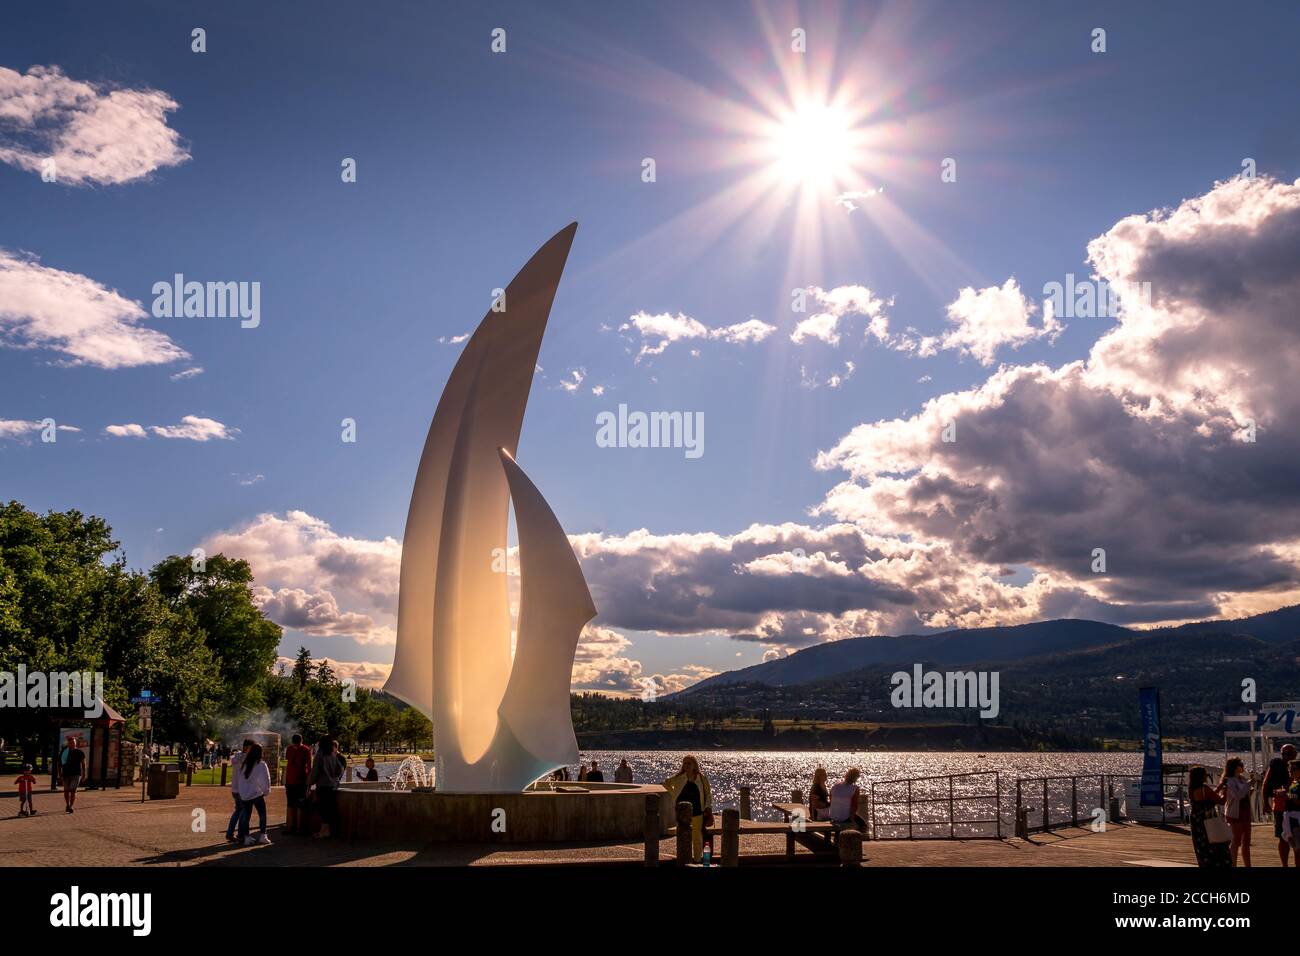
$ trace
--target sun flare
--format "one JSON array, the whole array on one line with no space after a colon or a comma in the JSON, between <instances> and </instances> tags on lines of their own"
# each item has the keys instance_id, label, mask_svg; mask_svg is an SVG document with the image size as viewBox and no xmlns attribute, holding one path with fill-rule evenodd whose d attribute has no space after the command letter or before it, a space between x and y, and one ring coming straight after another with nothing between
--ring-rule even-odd
<instances>
[{"instance_id":1,"label":"sun flare","mask_svg":"<svg viewBox=\"0 0 1300 956\"><path fill-rule=\"evenodd\" d=\"M798 105L780 121L773 131L770 144L775 168L785 182L806 188L834 189L852 173L855 162L855 149L853 121L846 111L832 104L807 102Z\"/></svg>"}]
</instances>

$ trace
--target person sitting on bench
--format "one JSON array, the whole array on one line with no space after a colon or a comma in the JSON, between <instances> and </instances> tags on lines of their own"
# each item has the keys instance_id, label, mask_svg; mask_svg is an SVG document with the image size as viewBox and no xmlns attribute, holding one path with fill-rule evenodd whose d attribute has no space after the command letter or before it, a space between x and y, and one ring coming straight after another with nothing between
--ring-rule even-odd
<instances>
[{"instance_id":1,"label":"person sitting on bench","mask_svg":"<svg viewBox=\"0 0 1300 956\"><path fill-rule=\"evenodd\" d=\"M830 788L830 797L829 820L838 826L866 831L865 821L858 813L860 788L856 785L861 773L858 768L852 767L846 773L843 781Z\"/></svg>"}]
</instances>

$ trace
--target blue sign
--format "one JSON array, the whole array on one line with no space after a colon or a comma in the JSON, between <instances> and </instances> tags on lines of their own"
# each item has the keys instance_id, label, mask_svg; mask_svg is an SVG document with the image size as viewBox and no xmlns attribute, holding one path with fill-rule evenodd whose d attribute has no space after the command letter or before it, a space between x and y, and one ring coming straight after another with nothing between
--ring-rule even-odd
<instances>
[{"instance_id":1,"label":"blue sign","mask_svg":"<svg viewBox=\"0 0 1300 956\"><path fill-rule=\"evenodd\" d=\"M1266 730L1274 726L1288 735L1294 734L1297 712L1295 708L1284 709L1262 710L1256 715L1255 730Z\"/></svg>"},{"instance_id":2,"label":"blue sign","mask_svg":"<svg viewBox=\"0 0 1300 956\"><path fill-rule=\"evenodd\" d=\"M130 703L135 704L149 704L161 699L152 694L148 689L142 691L140 695L130 698Z\"/></svg>"},{"instance_id":3,"label":"blue sign","mask_svg":"<svg viewBox=\"0 0 1300 956\"><path fill-rule=\"evenodd\" d=\"M1140 703L1143 739L1143 760L1140 805L1144 807L1152 806L1163 807L1162 739L1160 725L1159 688L1150 687L1140 689Z\"/></svg>"}]
</instances>

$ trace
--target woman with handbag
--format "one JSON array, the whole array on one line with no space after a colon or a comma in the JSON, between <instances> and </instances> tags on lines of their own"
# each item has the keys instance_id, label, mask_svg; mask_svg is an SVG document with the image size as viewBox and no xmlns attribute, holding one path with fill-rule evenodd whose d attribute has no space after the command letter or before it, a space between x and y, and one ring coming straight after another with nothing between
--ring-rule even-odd
<instances>
[{"instance_id":1,"label":"woman with handbag","mask_svg":"<svg viewBox=\"0 0 1300 956\"><path fill-rule=\"evenodd\" d=\"M678 774L664 781L663 785L670 793L673 807L682 802L690 803L692 810L692 854L694 862L701 862L705 828L712 826L714 822L710 785L707 778L700 769L697 759L692 755L687 755L683 760L681 769Z\"/></svg>"},{"instance_id":2,"label":"woman with handbag","mask_svg":"<svg viewBox=\"0 0 1300 956\"><path fill-rule=\"evenodd\" d=\"M1231 758L1226 763L1220 784L1225 796L1225 811L1232 835L1230 849L1233 865L1237 865L1239 850L1244 867L1251 868L1251 831L1253 818L1251 800L1254 789L1254 781L1247 778L1244 763L1241 758Z\"/></svg>"},{"instance_id":3,"label":"woman with handbag","mask_svg":"<svg viewBox=\"0 0 1300 956\"><path fill-rule=\"evenodd\" d=\"M1284 818L1287 808L1287 791L1290 781L1285 759L1279 756L1273 758L1270 762L1261 787L1263 805L1271 812L1274 824L1274 834L1278 841L1278 851L1282 867L1287 868L1290 854L1290 845L1284 835Z\"/></svg>"},{"instance_id":4,"label":"woman with handbag","mask_svg":"<svg viewBox=\"0 0 1300 956\"><path fill-rule=\"evenodd\" d=\"M1232 840L1232 832L1226 821L1218 815L1217 807L1226 801L1221 789L1209 786L1207 770L1202 766L1190 767L1188 782L1191 805L1190 817L1193 846L1198 866L1209 869L1225 869L1233 867L1229 848Z\"/></svg>"}]
</instances>

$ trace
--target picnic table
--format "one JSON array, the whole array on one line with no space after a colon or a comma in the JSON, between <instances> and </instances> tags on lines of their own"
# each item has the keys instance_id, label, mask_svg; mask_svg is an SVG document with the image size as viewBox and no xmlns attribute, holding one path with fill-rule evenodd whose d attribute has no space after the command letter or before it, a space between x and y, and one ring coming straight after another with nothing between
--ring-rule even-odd
<instances>
[{"instance_id":1,"label":"picnic table","mask_svg":"<svg viewBox=\"0 0 1300 956\"><path fill-rule=\"evenodd\" d=\"M742 817L740 809L728 808L716 817L714 824L703 828L705 838L721 836L721 862L724 867L737 865L739 861L739 843L742 836L760 834L778 834L786 836L786 856L794 857L796 842L823 859L828 856L838 857L844 866L862 866L861 834L852 829L853 840L839 838L841 832L850 830L827 821L813 821L803 803L772 804L783 817L782 821L756 821ZM654 865L658 858L658 835L663 832L676 838L678 865L685 865L691 862L691 838L688 830L691 811L689 803L679 802L675 806L678 824L660 831L657 805L651 800L647 800L646 857L648 865ZM748 811L748 801L742 792L742 807Z\"/></svg>"},{"instance_id":2,"label":"picnic table","mask_svg":"<svg viewBox=\"0 0 1300 956\"><path fill-rule=\"evenodd\" d=\"M795 841L816 852L836 852L835 845L837 836L842 827L829 821L815 821L809 807L802 803L794 802L773 804L773 808L783 815L784 826L788 826L791 832L787 836L787 855L793 855ZM794 825L797 817L799 822L798 828Z\"/></svg>"}]
</instances>

